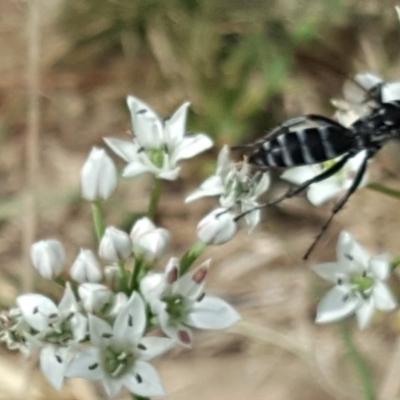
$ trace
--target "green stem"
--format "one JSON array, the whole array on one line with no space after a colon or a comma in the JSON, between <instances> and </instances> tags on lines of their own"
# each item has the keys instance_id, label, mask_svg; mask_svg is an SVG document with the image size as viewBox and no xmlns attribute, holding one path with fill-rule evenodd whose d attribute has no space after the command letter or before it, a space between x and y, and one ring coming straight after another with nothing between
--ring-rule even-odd
<instances>
[{"instance_id":1,"label":"green stem","mask_svg":"<svg viewBox=\"0 0 400 400\"><path fill-rule=\"evenodd\" d=\"M130 278L129 287L130 291L132 292L138 289L139 285L139 283L138 281L142 267L142 260L138 259L136 259L135 266Z\"/></svg>"},{"instance_id":2,"label":"green stem","mask_svg":"<svg viewBox=\"0 0 400 400\"><path fill-rule=\"evenodd\" d=\"M147 216L153 221L157 210L162 188L162 180L158 178L156 178L154 182L153 190L152 193L148 210Z\"/></svg>"},{"instance_id":3,"label":"green stem","mask_svg":"<svg viewBox=\"0 0 400 400\"><path fill-rule=\"evenodd\" d=\"M376 397L371 375L368 366L356 347L350 330L347 324L342 324L341 327L340 332L342 340L347 350L348 355L356 370L358 374L361 385L364 392L364 396L366 400L376 400Z\"/></svg>"},{"instance_id":4,"label":"green stem","mask_svg":"<svg viewBox=\"0 0 400 400\"><path fill-rule=\"evenodd\" d=\"M150 398L146 397L139 396L132 394L132 399L135 400L150 400Z\"/></svg>"},{"instance_id":5,"label":"green stem","mask_svg":"<svg viewBox=\"0 0 400 400\"><path fill-rule=\"evenodd\" d=\"M400 199L400 191L393 189L388 188L380 184L376 183L372 183L368 185L367 184L367 188L371 189L378 192L382 193L391 197L394 197Z\"/></svg>"},{"instance_id":6,"label":"green stem","mask_svg":"<svg viewBox=\"0 0 400 400\"><path fill-rule=\"evenodd\" d=\"M63 287L67 286L66 285L66 281L60 277L56 277L54 280L57 284Z\"/></svg>"},{"instance_id":7,"label":"green stem","mask_svg":"<svg viewBox=\"0 0 400 400\"><path fill-rule=\"evenodd\" d=\"M181 260L180 265L180 275L182 275L187 272L192 265L196 260L202 253L206 248L207 246L208 245L200 241L196 241L193 245L184 255Z\"/></svg>"},{"instance_id":8,"label":"green stem","mask_svg":"<svg viewBox=\"0 0 400 400\"><path fill-rule=\"evenodd\" d=\"M120 274L119 289L119 290L123 292L127 292L128 286L128 278L127 271L123 262L121 260L119 263L118 261L118 266Z\"/></svg>"},{"instance_id":9,"label":"green stem","mask_svg":"<svg viewBox=\"0 0 400 400\"><path fill-rule=\"evenodd\" d=\"M104 234L105 228L105 223L102 210L101 205L98 201L95 201L91 203L92 214L94 227L94 228L98 241L100 241Z\"/></svg>"}]
</instances>

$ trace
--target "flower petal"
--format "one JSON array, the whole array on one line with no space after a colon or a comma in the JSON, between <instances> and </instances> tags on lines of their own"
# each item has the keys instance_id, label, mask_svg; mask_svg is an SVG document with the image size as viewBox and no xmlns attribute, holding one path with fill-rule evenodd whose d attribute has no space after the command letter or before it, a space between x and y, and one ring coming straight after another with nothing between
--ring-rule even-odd
<instances>
[{"instance_id":1,"label":"flower petal","mask_svg":"<svg viewBox=\"0 0 400 400\"><path fill-rule=\"evenodd\" d=\"M106 392L110 399L115 397L119 394L123 387L124 383L124 377L119 378L115 378L107 375L105 374L102 379L102 382Z\"/></svg>"},{"instance_id":2,"label":"flower petal","mask_svg":"<svg viewBox=\"0 0 400 400\"><path fill-rule=\"evenodd\" d=\"M186 197L185 202L187 203L198 199L202 197L215 196L223 194L224 189L222 180L220 176L215 175L210 177L201 184L199 188Z\"/></svg>"},{"instance_id":3,"label":"flower petal","mask_svg":"<svg viewBox=\"0 0 400 400\"><path fill-rule=\"evenodd\" d=\"M324 181L312 184L309 188L307 192L307 197L310 202L315 206L319 206L336 197L343 189L339 182L335 179L326 179Z\"/></svg>"},{"instance_id":4,"label":"flower petal","mask_svg":"<svg viewBox=\"0 0 400 400\"><path fill-rule=\"evenodd\" d=\"M129 163L138 159L138 155L139 147L138 145L131 141L127 141L113 138L105 138L103 139L106 143L111 149L115 153L125 161Z\"/></svg>"},{"instance_id":5,"label":"flower petal","mask_svg":"<svg viewBox=\"0 0 400 400\"><path fill-rule=\"evenodd\" d=\"M186 273L177 280L173 285L173 292L181 295L182 297L191 299L192 300L196 300L203 292L204 284L210 265L211 261L212 260L208 259L195 269Z\"/></svg>"},{"instance_id":6,"label":"flower petal","mask_svg":"<svg viewBox=\"0 0 400 400\"><path fill-rule=\"evenodd\" d=\"M155 173L155 168L152 168L143 163L142 161L138 159L139 160L130 161L128 165L124 168L122 175L124 177L128 178L132 178L147 172Z\"/></svg>"},{"instance_id":7,"label":"flower petal","mask_svg":"<svg viewBox=\"0 0 400 400\"><path fill-rule=\"evenodd\" d=\"M310 165L291 168L286 170L281 176L281 178L289 182L294 184L299 185L313 178L317 175L322 172L322 167L317 164L313 165Z\"/></svg>"},{"instance_id":8,"label":"flower petal","mask_svg":"<svg viewBox=\"0 0 400 400\"><path fill-rule=\"evenodd\" d=\"M190 105L190 102L185 102L178 108L170 118L165 121L165 129L166 141L170 147L174 147L181 142L186 132L186 124L188 109Z\"/></svg>"},{"instance_id":9,"label":"flower petal","mask_svg":"<svg viewBox=\"0 0 400 400\"><path fill-rule=\"evenodd\" d=\"M89 324L90 338L92 345L99 347L103 346L103 342L113 336L113 331L111 327L108 323L101 319L89 313Z\"/></svg>"},{"instance_id":10,"label":"flower petal","mask_svg":"<svg viewBox=\"0 0 400 400\"><path fill-rule=\"evenodd\" d=\"M172 155L172 159L176 162L183 159L189 159L210 148L213 146L213 142L210 137L204 134L199 134L191 136L185 137L183 139L176 148Z\"/></svg>"},{"instance_id":11,"label":"flower petal","mask_svg":"<svg viewBox=\"0 0 400 400\"><path fill-rule=\"evenodd\" d=\"M40 332L41 331L48 329L48 322L49 316L58 316L59 314L57 306L48 298L40 294L25 294L17 297L17 303L23 315L24 320L33 328Z\"/></svg>"},{"instance_id":12,"label":"flower petal","mask_svg":"<svg viewBox=\"0 0 400 400\"><path fill-rule=\"evenodd\" d=\"M364 329L368 327L370 324L375 311L375 307L374 302L372 298L367 299L363 300L361 305L357 310L356 312L357 322L360 329Z\"/></svg>"},{"instance_id":13,"label":"flower petal","mask_svg":"<svg viewBox=\"0 0 400 400\"><path fill-rule=\"evenodd\" d=\"M161 118L159 116L150 106L141 100L131 95L127 97L127 102L131 115L134 133L139 144L146 149L160 148L164 144L163 129Z\"/></svg>"},{"instance_id":14,"label":"flower petal","mask_svg":"<svg viewBox=\"0 0 400 400\"><path fill-rule=\"evenodd\" d=\"M325 295L318 305L317 310L316 323L325 323L334 322L345 318L355 312L361 301L356 296L350 296L348 291L341 286L335 286Z\"/></svg>"},{"instance_id":15,"label":"flower petal","mask_svg":"<svg viewBox=\"0 0 400 400\"><path fill-rule=\"evenodd\" d=\"M370 258L369 262L370 270L374 276L376 278L383 281L384 280L388 279L389 276L391 271L390 258L391 257L387 254L381 254L383 255L374 256Z\"/></svg>"},{"instance_id":16,"label":"flower petal","mask_svg":"<svg viewBox=\"0 0 400 400\"><path fill-rule=\"evenodd\" d=\"M348 281L348 275L349 271L348 271L340 264L336 262L328 262L326 263L319 264L313 267L314 272L315 272L321 277L333 283L337 284L339 280Z\"/></svg>"},{"instance_id":17,"label":"flower petal","mask_svg":"<svg viewBox=\"0 0 400 400\"><path fill-rule=\"evenodd\" d=\"M65 377L76 377L89 380L96 380L101 379L104 373L103 372L100 364L101 362L100 349L92 346L78 352L68 365L66 370Z\"/></svg>"},{"instance_id":18,"label":"flower petal","mask_svg":"<svg viewBox=\"0 0 400 400\"><path fill-rule=\"evenodd\" d=\"M68 347L60 347L49 345L42 347L40 354L40 366L41 370L47 379L50 383L56 390L60 390L62 388L67 364L67 359Z\"/></svg>"},{"instance_id":19,"label":"flower petal","mask_svg":"<svg viewBox=\"0 0 400 400\"><path fill-rule=\"evenodd\" d=\"M140 359L144 361L149 361L165 353L174 347L175 343L172 339L164 337L149 336L147 337L143 337L138 344L137 349Z\"/></svg>"},{"instance_id":20,"label":"flower petal","mask_svg":"<svg viewBox=\"0 0 400 400\"><path fill-rule=\"evenodd\" d=\"M390 289L384 283L379 281L375 281L373 288L372 296L374 300L376 309L383 311L389 311L394 309L397 305L397 301Z\"/></svg>"},{"instance_id":21,"label":"flower petal","mask_svg":"<svg viewBox=\"0 0 400 400\"><path fill-rule=\"evenodd\" d=\"M136 361L134 365L132 373L128 374L123 377L123 382L126 387L133 393L140 396L146 397L161 396L165 396L165 391L159 376L155 368L150 364L146 362L142 361Z\"/></svg>"},{"instance_id":22,"label":"flower petal","mask_svg":"<svg viewBox=\"0 0 400 400\"><path fill-rule=\"evenodd\" d=\"M133 346L137 344L140 339L143 335L146 325L146 314L144 302L138 292L133 292L128 302L121 310L114 323L113 332L114 336L113 341L122 345L122 346L131 345Z\"/></svg>"},{"instance_id":23,"label":"flower petal","mask_svg":"<svg viewBox=\"0 0 400 400\"><path fill-rule=\"evenodd\" d=\"M228 328L233 325L241 319L240 315L236 311L235 309L223 300L219 298L210 296L206 296L201 301L195 302L186 322L189 325L201 329L211 329L215 330Z\"/></svg>"}]
</instances>

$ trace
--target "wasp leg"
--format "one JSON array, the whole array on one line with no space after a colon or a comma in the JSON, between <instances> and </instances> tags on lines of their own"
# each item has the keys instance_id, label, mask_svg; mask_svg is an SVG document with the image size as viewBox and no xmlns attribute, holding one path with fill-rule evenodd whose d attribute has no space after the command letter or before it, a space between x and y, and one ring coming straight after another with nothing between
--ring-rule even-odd
<instances>
[{"instance_id":1,"label":"wasp leg","mask_svg":"<svg viewBox=\"0 0 400 400\"><path fill-rule=\"evenodd\" d=\"M314 241L309 248L303 257L305 261L309 256L322 236L329 226L332 221L334 217L344 206L347 202L351 196L356 190L360 183L366 171L368 160L376 153L373 151L369 151L365 157L350 187L345 194L335 205L329 218L323 226Z\"/></svg>"}]
</instances>

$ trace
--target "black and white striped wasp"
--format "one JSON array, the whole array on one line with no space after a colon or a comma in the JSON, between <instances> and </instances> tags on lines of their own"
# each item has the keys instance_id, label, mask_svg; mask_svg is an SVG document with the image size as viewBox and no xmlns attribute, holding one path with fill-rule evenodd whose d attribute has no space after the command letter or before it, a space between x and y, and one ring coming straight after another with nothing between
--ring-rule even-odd
<instances>
[{"instance_id":1,"label":"black and white striped wasp","mask_svg":"<svg viewBox=\"0 0 400 400\"><path fill-rule=\"evenodd\" d=\"M290 167L315 164L330 160L337 159L331 166L318 175L289 190L283 195L258 207L271 206L296 195L303 191L312 184L327 179L342 169L349 159L365 150L365 155L350 187L334 206L330 217L324 225L305 255L306 260L331 222L335 214L341 210L360 184L365 173L368 162L381 148L389 139L400 139L400 81L387 83L377 76L370 73L363 73L356 76L354 80L366 96L363 100L344 91L345 102L336 101L335 105L338 109L338 114L342 113L342 123L346 116L355 115L354 121L347 126L327 117L312 114L290 119L275 128L261 139L251 144L237 147L251 150L248 158L248 162L263 170L273 167Z\"/></svg>"}]
</instances>

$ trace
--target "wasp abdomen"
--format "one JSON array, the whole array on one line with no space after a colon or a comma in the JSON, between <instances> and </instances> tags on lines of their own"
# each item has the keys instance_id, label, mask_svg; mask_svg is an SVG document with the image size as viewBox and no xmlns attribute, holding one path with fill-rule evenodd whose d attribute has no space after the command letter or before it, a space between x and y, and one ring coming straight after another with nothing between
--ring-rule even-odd
<instances>
[{"instance_id":1,"label":"wasp abdomen","mask_svg":"<svg viewBox=\"0 0 400 400\"><path fill-rule=\"evenodd\" d=\"M347 152L352 149L354 145L354 141L352 132L346 128L334 125L315 128L308 128L281 134L274 138L263 142L257 150L249 156L249 162L260 166L289 167L314 164L335 158Z\"/></svg>"}]
</instances>

